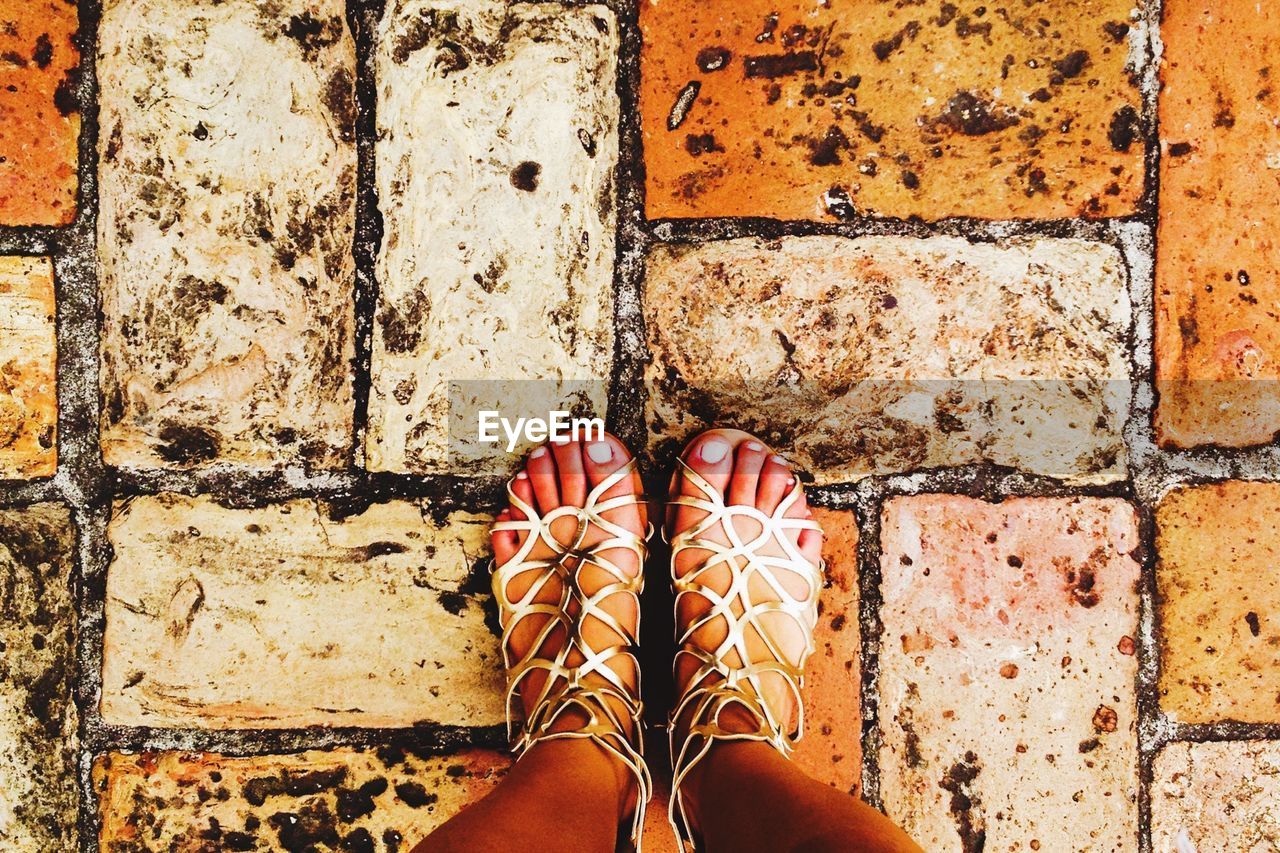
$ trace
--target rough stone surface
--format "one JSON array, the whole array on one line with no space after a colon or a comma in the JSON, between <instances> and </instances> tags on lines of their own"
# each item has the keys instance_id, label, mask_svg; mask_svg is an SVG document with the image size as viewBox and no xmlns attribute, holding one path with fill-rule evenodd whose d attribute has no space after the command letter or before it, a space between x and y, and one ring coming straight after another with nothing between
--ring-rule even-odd
<instances>
[{"instance_id":1,"label":"rough stone surface","mask_svg":"<svg viewBox=\"0 0 1280 853\"><path fill-rule=\"evenodd\" d=\"M1152 850L1156 853L1266 853L1280 849L1280 743L1261 741L1198 743L1175 742L1165 746L1155 759L1152 795Z\"/></svg>"},{"instance_id":2,"label":"rough stone surface","mask_svg":"<svg viewBox=\"0 0 1280 853\"><path fill-rule=\"evenodd\" d=\"M103 452L109 465L182 466L222 461L261 465L300 461L320 467L347 462L353 442L351 378L354 274L352 241L356 157L354 143L354 49L340 0L263 0L226 4L194 0L106 0L100 32L100 209L98 235L102 325Z\"/></svg>"},{"instance_id":3,"label":"rough stone surface","mask_svg":"<svg viewBox=\"0 0 1280 853\"><path fill-rule=\"evenodd\" d=\"M613 14L602 6L569 7L554 3L512 4L480 1L446 6L426 0L394 0L388 4L378 35L379 137L376 169L386 232L378 262L380 297L374 331L367 457L371 470L472 473L505 473L512 457L481 448L449 458L449 430L475 429L474 424L450 424L450 381L508 380L488 387L506 416L546 414L547 405L516 413L516 398L572 402L605 412L604 382L562 393L552 380L604 380L610 376L613 353L614 176L619 105L614 83L618 37Z\"/></svg>"},{"instance_id":4,"label":"rough stone surface","mask_svg":"<svg viewBox=\"0 0 1280 853\"><path fill-rule=\"evenodd\" d=\"M1245 446L1271 443L1280 429L1280 325L1272 306L1280 292L1280 207L1275 203L1280 186L1280 92L1275 75L1280 72L1280 7L1251 0L1169 0L1164 4L1162 34L1165 46L1160 104L1161 182L1156 281L1156 360L1160 397L1155 423L1161 444L1174 447L1205 445Z\"/></svg>"},{"instance_id":5,"label":"rough stone surface","mask_svg":"<svg viewBox=\"0 0 1280 853\"><path fill-rule=\"evenodd\" d=\"M761 434L823 483L918 468L988 461L1079 483L1117 480L1126 470L1122 435L1129 395L1126 347L1130 316L1123 264L1115 249L1088 241L1045 239L999 245L973 244L957 238L839 237L817 236L656 246L647 260L645 307L651 361L646 370L651 445L665 451L710 423L730 423Z\"/></svg>"},{"instance_id":6,"label":"rough stone surface","mask_svg":"<svg viewBox=\"0 0 1280 853\"><path fill-rule=\"evenodd\" d=\"M1115 499L1012 499L997 505L954 495L925 495L889 500L882 515L883 643L881 658L881 791L886 809L928 851L1033 850L1138 850L1138 767L1135 698L1138 564L1132 554L1140 545L1134 509Z\"/></svg>"},{"instance_id":7,"label":"rough stone surface","mask_svg":"<svg viewBox=\"0 0 1280 853\"><path fill-rule=\"evenodd\" d=\"M373 751L341 750L240 758L203 753L107 754L96 761L93 774L102 816L100 847L103 853L132 853L139 850L225 851L328 850L406 853L439 824L491 789L506 771L506 757L479 749L448 756L420 756L395 746Z\"/></svg>"},{"instance_id":8,"label":"rough stone surface","mask_svg":"<svg viewBox=\"0 0 1280 853\"><path fill-rule=\"evenodd\" d=\"M823 527L825 535L824 556L827 562L826 582L821 592L820 605L821 614L815 636L815 652L806 665L804 690L806 732L793 755L793 760L811 776L836 788L855 794L861 789L861 675L857 553L858 535L856 516L850 511L815 509L814 517Z\"/></svg>"},{"instance_id":9,"label":"rough stone surface","mask_svg":"<svg viewBox=\"0 0 1280 853\"><path fill-rule=\"evenodd\" d=\"M74 220L76 212L77 172L77 147L80 123L76 93L80 57L75 42L78 24L76 4L53 0L0 0L0 225L66 225Z\"/></svg>"},{"instance_id":10,"label":"rough stone surface","mask_svg":"<svg viewBox=\"0 0 1280 853\"><path fill-rule=\"evenodd\" d=\"M56 432L57 422L55 304L52 266L47 258L17 257L0 257L0 479L51 476L56 470Z\"/></svg>"},{"instance_id":11,"label":"rough stone surface","mask_svg":"<svg viewBox=\"0 0 1280 853\"><path fill-rule=\"evenodd\" d=\"M651 217L764 216L786 219L819 219L859 212L887 216L1019 218L1098 217L1130 214L1143 189L1143 146L1137 69L1146 40L1136 0L1089 0L969 6L938 0L847 5L810 0L646 0L640 4L643 35L641 109L643 118L648 213Z\"/></svg>"},{"instance_id":12,"label":"rough stone surface","mask_svg":"<svg viewBox=\"0 0 1280 853\"><path fill-rule=\"evenodd\" d=\"M68 510L57 504L42 504L19 509L0 509L0 849L8 851L72 851L77 849L77 714L71 699L75 652L75 620L70 589L75 537Z\"/></svg>"},{"instance_id":13,"label":"rough stone surface","mask_svg":"<svg viewBox=\"0 0 1280 853\"><path fill-rule=\"evenodd\" d=\"M423 504L396 500L338 518L334 509L304 499L258 509L226 509L209 500L166 494L119 503L108 531L115 557L108 571L102 713L110 723L231 728L328 725L409 726L419 722L474 726L495 725L503 721L501 663L488 590L487 549L488 518L460 512L435 520Z\"/></svg>"},{"instance_id":14,"label":"rough stone surface","mask_svg":"<svg viewBox=\"0 0 1280 853\"><path fill-rule=\"evenodd\" d=\"M1275 526L1280 516L1280 483L1231 482L1179 489L1164 497L1157 510L1157 579L1161 633L1160 703L1168 715L1183 722L1206 723L1229 719L1247 722L1280 723L1280 571L1280 539Z\"/></svg>"}]
</instances>

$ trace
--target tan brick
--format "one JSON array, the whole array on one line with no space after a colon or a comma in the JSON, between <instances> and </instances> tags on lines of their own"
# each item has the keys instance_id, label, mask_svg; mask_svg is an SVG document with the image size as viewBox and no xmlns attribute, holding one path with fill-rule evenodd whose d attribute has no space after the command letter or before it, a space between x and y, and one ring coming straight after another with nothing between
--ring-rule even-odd
<instances>
[{"instance_id":1,"label":"tan brick","mask_svg":"<svg viewBox=\"0 0 1280 853\"><path fill-rule=\"evenodd\" d=\"M1166 745L1155 758L1152 792L1152 848L1155 853L1266 853L1280 848L1280 743L1263 741L1196 743L1177 742Z\"/></svg>"},{"instance_id":2,"label":"tan brick","mask_svg":"<svg viewBox=\"0 0 1280 853\"><path fill-rule=\"evenodd\" d=\"M379 190L386 231L378 264L380 302L374 331L367 459L372 470L493 473L506 470L512 457L487 451L447 456L450 421L449 382L467 380L511 380L495 393L507 415L524 393L558 402L584 389L560 390L552 383L519 383L523 380L605 380L610 376L613 348L614 171L617 160L618 100L614 86L618 37L613 14L602 6L476 2L446 5L425 0L392 0L380 25L377 55L380 139L377 148ZM602 415L605 407L603 381L582 394Z\"/></svg>"},{"instance_id":3,"label":"tan brick","mask_svg":"<svg viewBox=\"0 0 1280 853\"><path fill-rule=\"evenodd\" d=\"M353 228L356 157L354 142L354 48L341 0L267 0L222 4L193 0L106 0L100 32L100 213L98 221L99 278L102 297L103 452L109 465L181 466L220 461L266 466L289 461L331 467L348 461L352 445Z\"/></svg>"},{"instance_id":4,"label":"tan brick","mask_svg":"<svg viewBox=\"0 0 1280 853\"><path fill-rule=\"evenodd\" d=\"M883 644L880 662L881 789L886 809L927 851L958 851L987 850L1138 850L1138 765L1134 685L1138 664L1131 645L1137 630L1139 566L1132 554L1140 545L1134 508L1115 499L1016 499L997 504L951 495L925 495L889 500L882 515Z\"/></svg>"},{"instance_id":5,"label":"tan brick","mask_svg":"<svg viewBox=\"0 0 1280 853\"><path fill-rule=\"evenodd\" d=\"M1156 365L1160 401L1154 421L1161 444L1177 448L1208 444L1239 446L1271 443L1280 429L1280 323L1271 307L1280 294L1280 207L1275 203L1280 184L1280 93L1274 77L1280 70L1280 7L1254 0L1167 0L1163 10L1164 61L1162 65L1160 203L1156 273Z\"/></svg>"},{"instance_id":6,"label":"tan brick","mask_svg":"<svg viewBox=\"0 0 1280 853\"><path fill-rule=\"evenodd\" d=\"M80 57L75 42L78 26L77 5L59 0L0 0L0 225L64 225L74 221L76 210L78 143L80 119L75 87L78 81Z\"/></svg>"},{"instance_id":7,"label":"tan brick","mask_svg":"<svg viewBox=\"0 0 1280 853\"><path fill-rule=\"evenodd\" d=\"M69 511L60 505L44 504L18 509L0 509L0 778L0 849L11 851L77 851L77 715L73 700L72 674L74 670L76 626L70 582L73 569L74 535Z\"/></svg>"},{"instance_id":8,"label":"tan brick","mask_svg":"<svg viewBox=\"0 0 1280 853\"><path fill-rule=\"evenodd\" d=\"M56 468L56 433L57 421L55 303L52 265L47 258L21 257L0 257L0 479L52 476Z\"/></svg>"},{"instance_id":9,"label":"tan brick","mask_svg":"<svg viewBox=\"0 0 1280 853\"><path fill-rule=\"evenodd\" d=\"M824 483L881 473L986 461L1078 482L1117 480L1126 469L1121 431L1129 396L1125 348L1130 319L1123 264L1114 248L1086 241L1046 239L1000 245L974 244L955 238L839 237L815 236L765 241L750 239L656 247L647 261L645 307L650 352L648 419L653 444L664 448L717 420L761 433Z\"/></svg>"},{"instance_id":10,"label":"tan brick","mask_svg":"<svg viewBox=\"0 0 1280 853\"><path fill-rule=\"evenodd\" d=\"M425 505L399 499L341 518L333 509L305 499L257 509L226 509L207 499L166 494L118 504L108 531L115 558L108 570L102 713L111 723L222 728L330 725L407 726L420 722L475 726L503 722L501 663L497 639L488 625L487 518L459 512L437 520Z\"/></svg>"},{"instance_id":11,"label":"tan brick","mask_svg":"<svg viewBox=\"0 0 1280 853\"><path fill-rule=\"evenodd\" d=\"M138 850L339 850L405 853L437 826L488 791L505 773L508 759L496 753L477 749L446 756L419 755L395 746L375 751L339 750L238 758L206 753L110 754L97 758L93 773L102 819L100 846L103 853L131 853Z\"/></svg>"},{"instance_id":12,"label":"tan brick","mask_svg":"<svg viewBox=\"0 0 1280 853\"><path fill-rule=\"evenodd\" d=\"M1227 720L1280 723L1280 572L1280 540L1275 523L1280 517L1280 484L1234 481L1174 490L1161 501L1156 511L1161 666L1159 687L1162 707L1168 715L1183 722L1203 723Z\"/></svg>"},{"instance_id":13,"label":"tan brick","mask_svg":"<svg viewBox=\"0 0 1280 853\"><path fill-rule=\"evenodd\" d=\"M1139 0L1057 0L1051 3L958 6L946 0L844 4L798 0L647 0L639 5L643 35L641 100L647 180L647 209L650 217L765 216L786 219L820 219L853 211L899 217L1045 218L1131 214L1142 192L1144 144L1140 135L1137 65L1145 42Z\"/></svg>"}]
</instances>

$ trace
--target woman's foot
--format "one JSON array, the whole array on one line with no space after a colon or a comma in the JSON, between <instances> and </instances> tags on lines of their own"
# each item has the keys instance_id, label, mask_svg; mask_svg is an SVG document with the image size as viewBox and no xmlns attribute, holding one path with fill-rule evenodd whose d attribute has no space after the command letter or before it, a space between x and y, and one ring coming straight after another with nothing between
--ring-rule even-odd
<instances>
[{"instance_id":1,"label":"woman's foot","mask_svg":"<svg viewBox=\"0 0 1280 853\"><path fill-rule=\"evenodd\" d=\"M635 655L647 520L640 478L625 447L613 436L601 440L544 445L534 450L509 487L510 505L498 515L491 537L495 560L495 589L504 631L504 650L513 686L511 715L522 720L526 739L533 728L553 737L606 731L603 741L590 740L612 759L624 797L619 816L634 811L639 781L637 769L619 754L638 741L638 665Z\"/></svg>"},{"instance_id":2,"label":"woman's foot","mask_svg":"<svg viewBox=\"0 0 1280 853\"><path fill-rule=\"evenodd\" d=\"M789 464L752 435L736 430L710 430L691 441L672 480L671 500L666 519L668 538L673 544L673 570L677 591L676 624L680 642L675 667L677 694L683 697L673 721L672 741L677 764L697 770L698 758L713 746L705 734L709 728L748 739L767 740L785 753L800 721L798 675L812 647L821 567L822 537Z\"/></svg>"}]
</instances>

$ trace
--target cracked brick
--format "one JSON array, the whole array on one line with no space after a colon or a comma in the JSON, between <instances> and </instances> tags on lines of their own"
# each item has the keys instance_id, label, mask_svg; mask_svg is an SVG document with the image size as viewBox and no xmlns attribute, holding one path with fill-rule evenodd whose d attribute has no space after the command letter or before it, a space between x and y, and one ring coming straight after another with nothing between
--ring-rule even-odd
<instances>
[{"instance_id":1,"label":"cracked brick","mask_svg":"<svg viewBox=\"0 0 1280 853\"><path fill-rule=\"evenodd\" d=\"M656 452L665 452L711 423L740 425L785 450L822 485L877 474L984 461L1076 482L1106 482L1122 478L1126 464L1122 434L1130 394L1126 349L1130 315L1123 263L1114 248L1086 241L1047 239L992 245L945 237L929 238L810 236L768 241L748 238L688 245L659 245L650 251L645 283L646 328L652 360L647 367L649 439Z\"/></svg>"},{"instance_id":2,"label":"cracked brick","mask_svg":"<svg viewBox=\"0 0 1280 853\"><path fill-rule=\"evenodd\" d=\"M450 455L450 427L458 435L459 412L450 408L450 382L465 380L501 380L493 394L508 417L526 394L554 407L576 401L605 414L604 391L613 360L613 281L618 102L615 86L618 37L613 13L603 7L489 2L449 5L419 0L389 2L378 33L377 64L379 99L378 182L386 233L378 261L380 294L374 330L367 459L371 470L484 474L505 473L511 459L481 446ZM560 390L556 382L585 380L589 387ZM523 414L546 416L545 404Z\"/></svg>"},{"instance_id":3,"label":"cracked brick","mask_svg":"<svg viewBox=\"0 0 1280 853\"><path fill-rule=\"evenodd\" d=\"M639 5L643 38L640 103L645 151L647 213L651 217L764 216L781 219L840 219L855 213L894 217L1068 218L1133 214L1143 191L1144 151L1139 83L1146 52L1142 4L1133 0L1081 0L962 8L946 0L843 6L806 0L648 0Z\"/></svg>"},{"instance_id":4,"label":"cracked brick","mask_svg":"<svg viewBox=\"0 0 1280 853\"><path fill-rule=\"evenodd\" d=\"M397 499L345 516L334 507L303 499L256 509L227 509L208 499L164 494L118 503L108 531L114 558L107 575L102 714L108 722L127 725L194 726L216 729L333 726L399 727L426 724L481 726L502 723L503 674L489 590L487 518L459 511L436 519L426 505Z\"/></svg>"},{"instance_id":5,"label":"cracked brick","mask_svg":"<svg viewBox=\"0 0 1280 853\"><path fill-rule=\"evenodd\" d=\"M190 0L107 0L103 7L98 64L100 91L98 269L102 303L102 447L107 464L134 467L187 467L224 461L266 467L288 462L330 468L350 461L352 447L353 251L356 156L354 138L354 47L339 0L268 0L222 5Z\"/></svg>"},{"instance_id":6,"label":"cracked brick","mask_svg":"<svg viewBox=\"0 0 1280 853\"><path fill-rule=\"evenodd\" d=\"M1087 498L1030 498L991 503L954 495L922 495L890 499L882 513L883 644L880 661L881 790L885 808L925 850L975 852L984 849L1138 849L1138 763L1133 639L1138 629L1139 538L1135 510L1122 500Z\"/></svg>"},{"instance_id":7,"label":"cracked brick","mask_svg":"<svg viewBox=\"0 0 1280 853\"><path fill-rule=\"evenodd\" d=\"M47 258L27 257L0 257L0 479L46 477L55 474L57 420L55 302L52 266Z\"/></svg>"}]
</instances>

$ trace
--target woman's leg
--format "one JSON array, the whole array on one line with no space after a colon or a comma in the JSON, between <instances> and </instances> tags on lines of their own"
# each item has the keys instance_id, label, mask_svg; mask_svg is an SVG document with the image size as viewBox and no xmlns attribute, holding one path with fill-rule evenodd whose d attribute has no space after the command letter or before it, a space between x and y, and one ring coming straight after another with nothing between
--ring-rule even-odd
<instances>
[{"instance_id":1,"label":"woman's leg","mask_svg":"<svg viewBox=\"0 0 1280 853\"><path fill-rule=\"evenodd\" d=\"M787 461L771 453L757 438L736 430L711 430L692 441L682 458L704 481L702 486L679 474L673 479L672 490L692 500L667 513L669 538L701 526L697 539L710 544L676 549L674 570L677 578L689 577L715 594L689 594L679 599L676 618L681 633L696 625L686 639L685 649L718 656L720 673L706 671L696 653L677 657L676 678L679 690L722 682L724 673L774 662L800 666L814 629L810 618L759 610L810 601L806 577L821 560L821 532L782 525L774 536L787 536L808 565L769 568L769 559L790 561L785 544L765 535L753 512L726 513L723 521L707 525L708 512L701 508L710 487L726 507L754 507L763 517L808 520L812 518L802 493L790 498L797 483ZM684 807L693 829L712 853L816 852L919 853L920 848L889 820L863 802L809 778L769 744L755 740L715 740L706 756L692 765L681 786ZM764 702L772 709L784 731L794 729L800 710L786 676L770 671L755 677ZM723 733L757 733L762 722L742 705L725 706L715 720ZM694 710L677 718L676 741L682 744ZM725 597L730 612L712 611L712 598ZM732 621L743 639L739 644L730 634ZM730 547L731 541L753 544L744 549ZM753 568L748 564L752 553L761 561ZM732 538L722 527L733 524ZM746 618L749 608L759 615Z\"/></svg>"},{"instance_id":2,"label":"woman's leg","mask_svg":"<svg viewBox=\"0 0 1280 853\"><path fill-rule=\"evenodd\" d=\"M606 853L614 850L625 803L635 781L627 770L620 776L618 762L597 746L586 740L555 740L537 744L516 762L506 777L484 798L446 822L415 848L414 853L509 853L515 851Z\"/></svg>"},{"instance_id":3,"label":"woman's leg","mask_svg":"<svg viewBox=\"0 0 1280 853\"><path fill-rule=\"evenodd\" d=\"M541 739L525 752L491 793L445 823L414 849L416 853L523 851L609 853L615 849L620 826L628 824L637 800L637 777L619 758L593 741L581 738ZM494 531L492 538L496 566L503 567L522 554L504 594L516 602L533 593L532 601L557 608L565 598L565 581L576 585L564 612L579 622L579 637L571 641L564 628L545 612L504 617L510 661L519 662L534 651L539 659L554 661L570 642L564 666L576 668L586 661L583 651L628 650L640 618L636 598L621 591L606 595L596 603L613 625L593 614L582 615L581 601L597 596L606 585L618 586L618 578L600 566L609 564L631 579L643 570L638 553L618 543L626 538L590 523L580 544L599 562L580 566L569 557L569 575L549 574L544 565L564 552L539 539L526 554L527 530ZM535 449L511 486L520 503L544 518L560 507L585 507L591 491L606 482L630 461L630 453L611 435L603 441L573 442ZM600 498L614 506L598 513L602 520L642 538L648 521L644 504L625 499L643 493L638 473L617 480ZM546 670L535 667L519 682L517 694L526 717L533 711L547 684ZM639 677L634 657L620 652L606 659L617 680L634 695ZM573 707L555 717L551 733L578 731L590 721L586 712ZM572 543L577 532L578 519L562 513L549 530L558 543ZM608 699L627 736L631 736L629 712L620 700ZM514 501L497 520L527 521L526 515ZM595 670L581 676L588 685L607 684L605 675Z\"/></svg>"}]
</instances>

